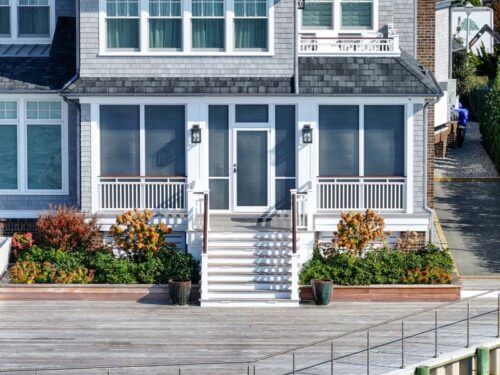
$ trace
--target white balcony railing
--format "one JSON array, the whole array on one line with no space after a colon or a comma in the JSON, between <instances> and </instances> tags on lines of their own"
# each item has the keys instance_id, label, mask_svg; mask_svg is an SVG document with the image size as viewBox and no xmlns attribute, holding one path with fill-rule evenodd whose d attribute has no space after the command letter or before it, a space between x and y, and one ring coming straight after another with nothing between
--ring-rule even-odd
<instances>
[{"instance_id":1,"label":"white balcony railing","mask_svg":"<svg viewBox=\"0 0 500 375\"><path fill-rule=\"evenodd\" d=\"M341 178L334 177L330 178L318 178L317 209L319 211L364 210L369 208L374 210L387 211L400 211L405 209L406 195L406 179L403 177L380 178L376 177L363 177Z\"/></svg>"},{"instance_id":2,"label":"white balcony railing","mask_svg":"<svg viewBox=\"0 0 500 375\"><path fill-rule=\"evenodd\" d=\"M300 47L299 52L303 55L342 55L346 56L365 55L374 55L397 56L400 54L399 43L399 38L397 35L387 38L366 38L360 37L354 38L336 37L338 38L328 37L313 37L302 35L300 42Z\"/></svg>"},{"instance_id":3,"label":"white balcony railing","mask_svg":"<svg viewBox=\"0 0 500 375\"><path fill-rule=\"evenodd\" d=\"M175 211L182 211L186 210L186 198L187 200L186 179L183 177L109 177L103 177L98 184L98 200L99 210L126 210L141 209Z\"/></svg>"}]
</instances>

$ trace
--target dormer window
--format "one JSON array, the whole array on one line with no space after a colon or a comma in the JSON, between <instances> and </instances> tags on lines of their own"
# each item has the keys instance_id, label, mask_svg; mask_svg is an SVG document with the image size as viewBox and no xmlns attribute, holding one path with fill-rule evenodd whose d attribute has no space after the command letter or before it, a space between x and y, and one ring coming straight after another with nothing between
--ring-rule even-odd
<instances>
[{"instance_id":1,"label":"dormer window","mask_svg":"<svg viewBox=\"0 0 500 375\"><path fill-rule=\"evenodd\" d=\"M302 10L301 25L302 30L315 30L313 31L329 30L336 32L348 31L347 32L357 31L361 32L365 30L372 31L376 31L378 21L376 8L379 0L306 0L304 9Z\"/></svg>"},{"instance_id":2,"label":"dormer window","mask_svg":"<svg viewBox=\"0 0 500 375\"><path fill-rule=\"evenodd\" d=\"M9 0L0 0L0 37L10 36L10 29L11 25L10 18L10 7Z\"/></svg>"},{"instance_id":3,"label":"dormer window","mask_svg":"<svg viewBox=\"0 0 500 375\"><path fill-rule=\"evenodd\" d=\"M55 8L54 6L55 0L0 0L0 43L50 43L55 27Z\"/></svg>"},{"instance_id":4,"label":"dormer window","mask_svg":"<svg viewBox=\"0 0 500 375\"><path fill-rule=\"evenodd\" d=\"M18 0L18 33L19 37L50 37L50 9L49 0Z\"/></svg>"}]
</instances>

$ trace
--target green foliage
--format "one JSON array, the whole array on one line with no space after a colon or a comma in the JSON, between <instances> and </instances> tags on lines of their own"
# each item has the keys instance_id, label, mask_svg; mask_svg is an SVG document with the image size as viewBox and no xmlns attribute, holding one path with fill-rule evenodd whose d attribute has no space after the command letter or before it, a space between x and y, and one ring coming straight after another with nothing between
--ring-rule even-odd
<instances>
[{"instance_id":1,"label":"green foliage","mask_svg":"<svg viewBox=\"0 0 500 375\"><path fill-rule=\"evenodd\" d=\"M309 284L312 279L332 279L335 284L340 285L396 284L414 282L426 279L417 277L409 278L408 274L415 275L422 270L432 269L433 274L441 276L427 279L429 283L443 281L450 282L453 265L453 261L449 253L434 246L429 246L419 251L405 253L384 248L370 251L363 257L345 253L338 253L327 258L323 257L317 248L314 252L312 259L304 265L300 275L300 283ZM449 280L442 275L450 276Z\"/></svg>"},{"instance_id":2,"label":"green foliage","mask_svg":"<svg viewBox=\"0 0 500 375\"><path fill-rule=\"evenodd\" d=\"M488 151L496 166L500 171L500 67L499 69L496 78L492 85L491 89L485 98L480 117L480 130L485 144Z\"/></svg>"},{"instance_id":3,"label":"green foliage","mask_svg":"<svg viewBox=\"0 0 500 375\"><path fill-rule=\"evenodd\" d=\"M163 268L160 278L161 282L166 283L170 280L179 281L185 281L190 280L194 282L198 282L200 277L199 272L199 262L190 254L180 252L173 248L163 248L156 254L161 260Z\"/></svg>"},{"instance_id":4,"label":"green foliage","mask_svg":"<svg viewBox=\"0 0 500 375\"><path fill-rule=\"evenodd\" d=\"M94 283L109 284L133 284L138 282L135 276L135 263L131 262L125 258L116 258L113 254L106 252L97 252L90 260L90 267L95 270Z\"/></svg>"},{"instance_id":5,"label":"green foliage","mask_svg":"<svg viewBox=\"0 0 500 375\"><path fill-rule=\"evenodd\" d=\"M86 255L83 251L67 252L59 249L49 248L44 248L37 246L35 246L22 253L19 257L19 261L27 261L39 263L47 262L53 264L58 270L71 271L82 266L86 266Z\"/></svg>"}]
</instances>

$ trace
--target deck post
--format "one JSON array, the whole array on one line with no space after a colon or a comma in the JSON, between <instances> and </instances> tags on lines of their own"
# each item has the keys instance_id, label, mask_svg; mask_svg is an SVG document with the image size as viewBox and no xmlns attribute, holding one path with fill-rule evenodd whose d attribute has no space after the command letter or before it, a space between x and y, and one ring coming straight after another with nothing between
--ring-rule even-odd
<instances>
[{"instance_id":1,"label":"deck post","mask_svg":"<svg viewBox=\"0 0 500 375\"><path fill-rule=\"evenodd\" d=\"M479 347L477 350L477 355L476 353L477 361L477 374L480 375L489 375L490 364L489 363L489 348L485 347Z\"/></svg>"},{"instance_id":2,"label":"deck post","mask_svg":"<svg viewBox=\"0 0 500 375\"><path fill-rule=\"evenodd\" d=\"M438 356L438 310L435 310L435 325L434 329L435 333L434 342L434 358L437 358Z\"/></svg>"},{"instance_id":3,"label":"deck post","mask_svg":"<svg viewBox=\"0 0 500 375\"><path fill-rule=\"evenodd\" d=\"M296 192L292 192L291 197L291 201L292 207L291 205L292 215L292 244L293 254L297 254L297 196Z\"/></svg>"},{"instance_id":4,"label":"deck post","mask_svg":"<svg viewBox=\"0 0 500 375\"><path fill-rule=\"evenodd\" d=\"M208 249L208 220L209 200L209 196L208 192L206 192L202 195L204 196L203 205L203 253L206 254Z\"/></svg>"}]
</instances>

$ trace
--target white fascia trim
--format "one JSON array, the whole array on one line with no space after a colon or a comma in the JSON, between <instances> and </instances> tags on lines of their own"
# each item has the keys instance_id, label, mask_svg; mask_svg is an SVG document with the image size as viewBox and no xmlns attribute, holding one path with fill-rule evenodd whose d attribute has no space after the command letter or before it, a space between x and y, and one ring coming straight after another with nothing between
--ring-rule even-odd
<instances>
[{"instance_id":1,"label":"white fascia trim","mask_svg":"<svg viewBox=\"0 0 500 375\"><path fill-rule=\"evenodd\" d=\"M38 210L40 211L34 210L0 210L0 218L5 219L35 219L39 217L42 212L43 214L43 210Z\"/></svg>"},{"instance_id":2,"label":"white fascia trim","mask_svg":"<svg viewBox=\"0 0 500 375\"><path fill-rule=\"evenodd\" d=\"M151 97L145 96L98 96L86 97L84 96L79 98L81 104L93 104L97 105L120 104L185 104L285 104L336 105L387 105L424 104L426 99L422 97L316 97L312 96L302 97L293 95L280 97L278 96L253 96L249 95L236 97L232 96L155 96Z\"/></svg>"}]
</instances>

